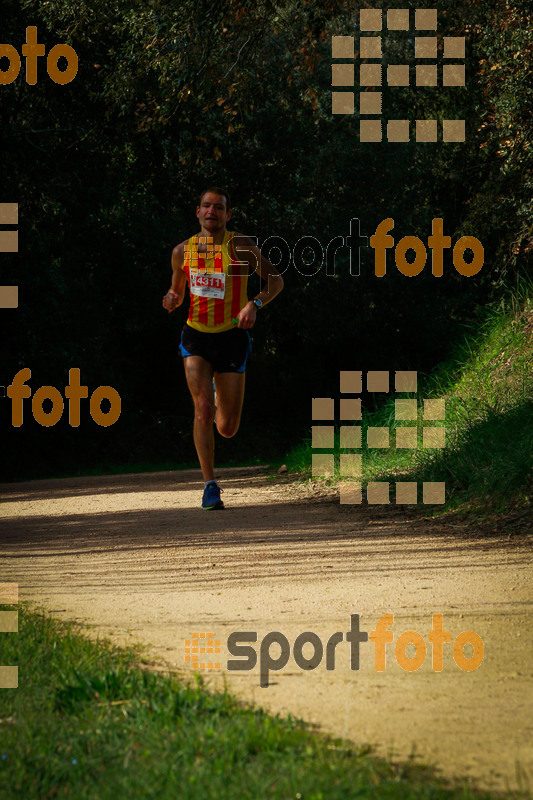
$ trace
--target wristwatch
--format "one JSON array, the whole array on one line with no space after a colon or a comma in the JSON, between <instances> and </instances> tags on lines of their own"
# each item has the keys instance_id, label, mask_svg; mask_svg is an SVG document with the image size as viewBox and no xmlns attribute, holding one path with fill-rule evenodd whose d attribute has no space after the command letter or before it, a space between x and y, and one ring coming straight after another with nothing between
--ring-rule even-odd
<instances>
[{"instance_id":1,"label":"wristwatch","mask_svg":"<svg viewBox=\"0 0 533 800\"><path fill-rule=\"evenodd\" d=\"M259 309L262 307L263 303L261 299L257 298L256 298L252 300L257 309Z\"/></svg>"}]
</instances>

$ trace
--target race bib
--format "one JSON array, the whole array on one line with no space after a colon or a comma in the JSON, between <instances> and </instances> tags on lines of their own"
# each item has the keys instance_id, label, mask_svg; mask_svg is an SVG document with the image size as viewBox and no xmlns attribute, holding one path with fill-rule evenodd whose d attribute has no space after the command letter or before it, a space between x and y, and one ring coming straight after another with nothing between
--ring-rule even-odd
<instances>
[{"instance_id":1,"label":"race bib","mask_svg":"<svg viewBox=\"0 0 533 800\"><path fill-rule=\"evenodd\" d=\"M226 273L209 274L193 273L191 271L190 276L189 286L191 294L204 297L219 299L223 299L225 295L225 291Z\"/></svg>"}]
</instances>

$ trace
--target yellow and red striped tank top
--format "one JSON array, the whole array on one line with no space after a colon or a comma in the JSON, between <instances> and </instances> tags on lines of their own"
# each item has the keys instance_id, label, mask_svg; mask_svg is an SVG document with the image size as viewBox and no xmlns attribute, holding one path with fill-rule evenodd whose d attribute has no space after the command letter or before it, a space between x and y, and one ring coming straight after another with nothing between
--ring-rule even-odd
<instances>
[{"instance_id":1,"label":"yellow and red striped tank top","mask_svg":"<svg viewBox=\"0 0 533 800\"><path fill-rule=\"evenodd\" d=\"M199 235L191 237L187 242L185 247L183 268L189 284L190 296L190 304L187 322L194 329L204 332L223 332L234 327L232 321L248 301L247 293L248 265L237 259L233 241L234 233L226 231L222 245L214 251L212 243L207 245L210 252L198 252Z\"/></svg>"}]
</instances>

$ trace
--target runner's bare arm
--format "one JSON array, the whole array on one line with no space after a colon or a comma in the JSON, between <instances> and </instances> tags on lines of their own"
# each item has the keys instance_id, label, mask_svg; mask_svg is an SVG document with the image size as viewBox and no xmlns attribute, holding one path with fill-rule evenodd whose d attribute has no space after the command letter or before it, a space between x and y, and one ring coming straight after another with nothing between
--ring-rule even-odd
<instances>
[{"instance_id":1,"label":"runner's bare arm","mask_svg":"<svg viewBox=\"0 0 533 800\"><path fill-rule=\"evenodd\" d=\"M249 265L266 283L265 287L257 294L255 299L261 300L263 306L267 304L282 291L284 284L283 278L275 266L270 263L261 253L259 249L252 239L242 234L235 234L234 240L235 250L239 259ZM238 314L239 322L238 327L247 329L253 327L256 319L257 311L256 306L251 299Z\"/></svg>"},{"instance_id":2,"label":"runner's bare arm","mask_svg":"<svg viewBox=\"0 0 533 800\"><path fill-rule=\"evenodd\" d=\"M175 247L172 253L172 257L171 261L172 267L172 276L171 287L163 299L162 305L169 313L182 304L185 294L186 276L183 270L184 256L184 241Z\"/></svg>"}]
</instances>

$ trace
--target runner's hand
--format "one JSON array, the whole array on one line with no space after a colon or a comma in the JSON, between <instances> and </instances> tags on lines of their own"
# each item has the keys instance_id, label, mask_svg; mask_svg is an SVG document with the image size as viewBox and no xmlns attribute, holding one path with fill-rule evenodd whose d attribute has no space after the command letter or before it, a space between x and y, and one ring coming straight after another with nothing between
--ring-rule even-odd
<instances>
[{"instance_id":1,"label":"runner's hand","mask_svg":"<svg viewBox=\"0 0 533 800\"><path fill-rule=\"evenodd\" d=\"M177 294L171 290L163 297L162 306L170 313L177 307L181 304L182 298Z\"/></svg>"},{"instance_id":2,"label":"runner's hand","mask_svg":"<svg viewBox=\"0 0 533 800\"><path fill-rule=\"evenodd\" d=\"M255 305L251 300L241 310L238 315L239 322L237 326L242 329L248 329L252 328L256 320L257 313L257 309Z\"/></svg>"}]
</instances>

